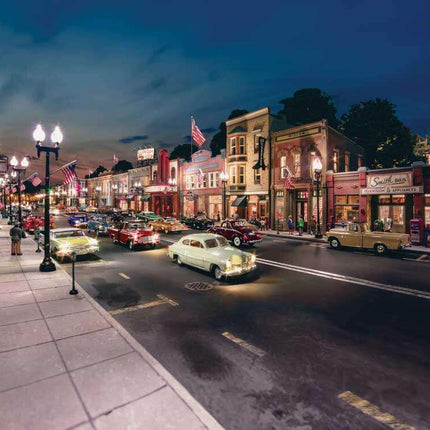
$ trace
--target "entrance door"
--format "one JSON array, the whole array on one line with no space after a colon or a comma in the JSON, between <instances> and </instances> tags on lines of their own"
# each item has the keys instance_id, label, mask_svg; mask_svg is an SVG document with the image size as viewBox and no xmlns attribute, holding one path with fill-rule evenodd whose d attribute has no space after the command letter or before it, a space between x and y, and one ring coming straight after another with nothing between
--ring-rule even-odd
<instances>
[{"instance_id":1,"label":"entrance door","mask_svg":"<svg viewBox=\"0 0 430 430\"><path fill-rule=\"evenodd\" d=\"M296 206L296 216L297 220L296 221L296 226L299 215L302 215L304 219L305 226L303 231L307 231L308 227L308 202L306 201L297 201Z\"/></svg>"},{"instance_id":2,"label":"entrance door","mask_svg":"<svg viewBox=\"0 0 430 430\"><path fill-rule=\"evenodd\" d=\"M387 220L390 219L392 220L392 232L404 233L406 231L405 226L405 207L402 205L380 205L378 212L378 219L382 220L384 224L384 230L387 225Z\"/></svg>"}]
</instances>

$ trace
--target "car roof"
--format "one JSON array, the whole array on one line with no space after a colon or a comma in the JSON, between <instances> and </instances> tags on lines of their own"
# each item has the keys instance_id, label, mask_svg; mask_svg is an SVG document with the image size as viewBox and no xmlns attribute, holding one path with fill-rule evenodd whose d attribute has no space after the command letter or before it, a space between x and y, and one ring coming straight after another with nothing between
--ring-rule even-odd
<instances>
[{"instance_id":1,"label":"car roof","mask_svg":"<svg viewBox=\"0 0 430 430\"><path fill-rule=\"evenodd\" d=\"M195 233L197 234L192 234L184 236L181 240L186 239L204 240L218 238L224 238L223 236L211 233Z\"/></svg>"}]
</instances>

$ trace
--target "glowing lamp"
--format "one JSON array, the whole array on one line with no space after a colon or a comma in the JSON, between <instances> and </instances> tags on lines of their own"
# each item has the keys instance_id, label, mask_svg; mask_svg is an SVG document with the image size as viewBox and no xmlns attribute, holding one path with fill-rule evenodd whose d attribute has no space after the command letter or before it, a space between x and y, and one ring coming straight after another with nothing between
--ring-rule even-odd
<instances>
[{"instance_id":1,"label":"glowing lamp","mask_svg":"<svg viewBox=\"0 0 430 430\"><path fill-rule=\"evenodd\" d=\"M56 144L61 144L63 140L63 135L59 126L56 126L54 130L51 135L51 141Z\"/></svg>"},{"instance_id":2,"label":"glowing lamp","mask_svg":"<svg viewBox=\"0 0 430 430\"><path fill-rule=\"evenodd\" d=\"M27 158L25 157L24 157L21 162L21 166L24 168L27 168L29 166L29 162Z\"/></svg>"},{"instance_id":3,"label":"glowing lamp","mask_svg":"<svg viewBox=\"0 0 430 430\"><path fill-rule=\"evenodd\" d=\"M18 161L16 157L14 156L13 156L10 162L11 166L16 167L18 165Z\"/></svg>"},{"instance_id":4,"label":"glowing lamp","mask_svg":"<svg viewBox=\"0 0 430 430\"><path fill-rule=\"evenodd\" d=\"M321 161L319 157L316 157L313 162L313 168L315 172L318 172L322 170L322 165Z\"/></svg>"},{"instance_id":5,"label":"glowing lamp","mask_svg":"<svg viewBox=\"0 0 430 430\"><path fill-rule=\"evenodd\" d=\"M44 141L46 136L41 125L42 124L38 124L35 129L33 133L33 139L37 142L42 142Z\"/></svg>"}]
</instances>

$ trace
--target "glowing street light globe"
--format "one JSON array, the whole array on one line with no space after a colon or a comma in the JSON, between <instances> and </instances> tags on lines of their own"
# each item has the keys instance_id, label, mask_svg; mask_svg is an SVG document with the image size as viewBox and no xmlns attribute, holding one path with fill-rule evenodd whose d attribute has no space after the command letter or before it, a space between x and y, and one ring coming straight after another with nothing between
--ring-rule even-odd
<instances>
[{"instance_id":1,"label":"glowing street light globe","mask_svg":"<svg viewBox=\"0 0 430 430\"><path fill-rule=\"evenodd\" d=\"M44 141L46 136L41 125L42 124L38 124L35 129L33 133L33 139L37 142L42 142Z\"/></svg>"},{"instance_id":2,"label":"glowing street light globe","mask_svg":"<svg viewBox=\"0 0 430 430\"><path fill-rule=\"evenodd\" d=\"M16 167L18 165L18 161L16 157L14 156L13 156L10 162L10 165L14 167Z\"/></svg>"},{"instance_id":3,"label":"glowing street light globe","mask_svg":"<svg viewBox=\"0 0 430 430\"><path fill-rule=\"evenodd\" d=\"M313 162L313 168L315 172L320 172L322 169L322 163L319 157L316 157Z\"/></svg>"},{"instance_id":4,"label":"glowing street light globe","mask_svg":"<svg viewBox=\"0 0 430 430\"><path fill-rule=\"evenodd\" d=\"M56 144L61 144L63 140L63 135L59 126L56 126L54 130L51 135L51 141Z\"/></svg>"},{"instance_id":5,"label":"glowing street light globe","mask_svg":"<svg viewBox=\"0 0 430 430\"><path fill-rule=\"evenodd\" d=\"M21 166L25 168L27 168L29 166L29 162L27 158L25 157L24 157L21 162Z\"/></svg>"}]
</instances>

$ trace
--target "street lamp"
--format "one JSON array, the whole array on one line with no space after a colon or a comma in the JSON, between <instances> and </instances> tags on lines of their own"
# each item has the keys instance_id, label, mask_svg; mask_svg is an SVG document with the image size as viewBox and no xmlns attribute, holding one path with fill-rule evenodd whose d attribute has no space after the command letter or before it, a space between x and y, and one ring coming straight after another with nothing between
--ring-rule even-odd
<instances>
[{"instance_id":1,"label":"street lamp","mask_svg":"<svg viewBox=\"0 0 430 430\"><path fill-rule=\"evenodd\" d=\"M223 185L223 219L226 219L227 208L226 207L226 186L229 177L227 173L223 171L223 172L220 173L220 178Z\"/></svg>"},{"instance_id":2,"label":"street lamp","mask_svg":"<svg viewBox=\"0 0 430 430\"><path fill-rule=\"evenodd\" d=\"M8 180L9 192L9 218L8 225L14 224L13 223L12 202L12 186L15 182L15 177L17 176L16 172L13 172L12 170L11 176ZM8 175L5 176L8 178Z\"/></svg>"},{"instance_id":3,"label":"street lamp","mask_svg":"<svg viewBox=\"0 0 430 430\"><path fill-rule=\"evenodd\" d=\"M18 183L18 218L20 226L22 226L22 219L21 196L21 174L25 174L26 169L29 165L28 159L25 157L21 160L20 167L18 167L19 163L16 157L14 156L13 156L10 162L13 172L17 177Z\"/></svg>"},{"instance_id":4,"label":"street lamp","mask_svg":"<svg viewBox=\"0 0 430 430\"><path fill-rule=\"evenodd\" d=\"M44 258L39 267L40 271L47 272L55 271L56 267L51 258L50 235L50 197L49 193L50 185L50 154L51 152L55 154L55 159L58 160L59 151L59 147L63 140L63 135L59 127L57 125L51 135L51 140L54 146L42 146L46 136L41 124L38 124L33 133L33 138L36 142L37 157L40 158L41 151L46 153L45 180L45 192L44 235Z\"/></svg>"},{"instance_id":5,"label":"street lamp","mask_svg":"<svg viewBox=\"0 0 430 430\"><path fill-rule=\"evenodd\" d=\"M316 183L317 205L317 226L315 236L315 238L322 238L320 219L320 204L319 206L320 200L320 186L322 170L322 165L321 161L319 157L315 157L313 163L313 169Z\"/></svg>"}]
</instances>

